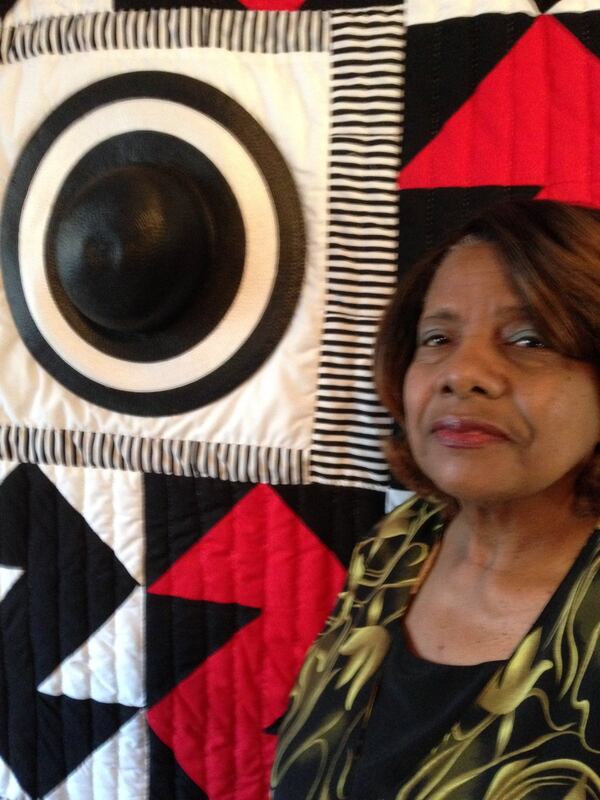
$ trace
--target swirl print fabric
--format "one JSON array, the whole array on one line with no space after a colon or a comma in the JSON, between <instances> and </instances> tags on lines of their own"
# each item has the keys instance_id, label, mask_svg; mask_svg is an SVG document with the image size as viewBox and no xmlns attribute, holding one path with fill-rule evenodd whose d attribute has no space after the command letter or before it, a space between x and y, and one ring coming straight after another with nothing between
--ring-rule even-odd
<instances>
[{"instance_id":1,"label":"swirl print fabric","mask_svg":"<svg viewBox=\"0 0 600 800\"><path fill-rule=\"evenodd\" d=\"M600 668L598 608L600 603L600 527L596 527L571 569L511 658L496 671L477 698L395 792L394 800L576 800L600 797L600 698L597 690ZM291 696L290 709L280 731L280 742L272 778L275 799L336 800L351 797L352 769L360 755L360 746L376 693L382 665L424 561L444 530L440 509L414 496L384 519L372 535L356 546L347 584L325 630L311 650Z\"/></svg>"}]
</instances>

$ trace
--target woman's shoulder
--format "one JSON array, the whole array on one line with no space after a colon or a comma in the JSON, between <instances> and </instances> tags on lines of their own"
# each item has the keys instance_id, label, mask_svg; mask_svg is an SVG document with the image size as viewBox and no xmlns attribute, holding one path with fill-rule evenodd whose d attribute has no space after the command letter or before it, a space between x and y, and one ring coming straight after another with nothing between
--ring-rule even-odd
<instances>
[{"instance_id":1,"label":"woman's shoulder","mask_svg":"<svg viewBox=\"0 0 600 800\"><path fill-rule=\"evenodd\" d=\"M444 505L417 495L413 495L385 515L369 534L357 544L353 557L371 559L417 547L429 547L439 539L445 526Z\"/></svg>"},{"instance_id":2,"label":"woman's shoulder","mask_svg":"<svg viewBox=\"0 0 600 800\"><path fill-rule=\"evenodd\" d=\"M350 563L346 591L359 598L371 597L383 588L398 584L405 587L415 580L431 549L441 536L445 525L442 506L420 496L414 495L391 511L362 539L355 546Z\"/></svg>"},{"instance_id":3,"label":"woman's shoulder","mask_svg":"<svg viewBox=\"0 0 600 800\"><path fill-rule=\"evenodd\" d=\"M386 514L382 519L377 528L379 535L392 536L408 536L413 538L417 535L422 536L438 533L444 527L444 503L414 494Z\"/></svg>"}]
</instances>

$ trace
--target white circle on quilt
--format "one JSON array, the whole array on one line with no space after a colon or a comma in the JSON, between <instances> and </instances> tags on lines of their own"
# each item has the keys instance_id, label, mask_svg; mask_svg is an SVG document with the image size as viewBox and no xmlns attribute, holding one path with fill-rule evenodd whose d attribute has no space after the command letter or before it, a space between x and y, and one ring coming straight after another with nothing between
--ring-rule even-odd
<instances>
[{"instance_id":1,"label":"white circle on quilt","mask_svg":"<svg viewBox=\"0 0 600 800\"><path fill-rule=\"evenodd\" d=\"M269 188L259 167L237 138L216 121L201 112L176 102L160 99L145 98L118 101L98 108L75 121L54 141L44 156L31 182L23 207L19 236L19 254L23 292L32 317L41 333L60 358L86 377L110 388L134 392L159 392L186 385L209 374L228 360L246 341L261 319L269 302L277 274L279 254L279 235L275 209ZM165 133L188 143L204 154L223 175L239 205L246 235L246 254L241 282L232 304L216 327L200 342L178 356L160 361L141 363L117 358L97 350L74 331L62 315L54 300L48 284L45 267L44 248L50 214L65 178L82 156L102 141L110 137L141 130Z\"/></svg>"}]
</instances>

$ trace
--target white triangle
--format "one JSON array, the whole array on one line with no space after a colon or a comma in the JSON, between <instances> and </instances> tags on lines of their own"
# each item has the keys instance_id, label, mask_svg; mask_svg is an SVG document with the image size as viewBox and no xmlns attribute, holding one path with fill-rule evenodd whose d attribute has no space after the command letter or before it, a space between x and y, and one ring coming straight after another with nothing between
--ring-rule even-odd
<instances>
[{"instance_id":1,"label":"white triangle","mask_svg":"<svg viewBox=\"0 0 600 800\"><path fill-rule=\"evenodd\" d=\"M0 603L3 600L14 584L20 577L24 573L24 569L17 567L11 567L0 565Z\"/></svg>"},{"instance_id":2,"label":"white triangle","mask_svg":"<svg viewBox=\"0 0 600 800\"><path fill-rule=\"evenodd\" d=\"M110 800L139 800L148 797L149 781L148 763L149 759L148 729L144 713L140 711L135 716L119 729L117 733L95 751L67 777L65 781L44 796L44 800L90 800L94 798Z\"/></svg>"},{"instance_id":3,"label":"white triangle","mask_svg":"<svg viewBox=\"0 0 600 800\"><path fill-rule=\"evenodd\" d=\"M405 6L405 24L408 26L412 25L439 22L443 20L457 18L471 18L478 15L491 13L506 14L524 13L530 16L538 16L540 12L533 0L408 0Z\"/></svg>"},{"instance_id":4,"label":"white triangle","mask_svg":"<svg viewBox=\"0 0 600 800\"><path fill-rule=\"evenodd\" d=\"M3 800L31 800L31 796L26 793L21 787L15 775L5 762L0 757L0 797Z\"/></svg>"},{"instance_id":5,"label":"white triangle","mask_svg":"<svg viewBox=\"0 0 600 800\"><path fill-rule=\"evenodd\" d=\"M91 699L105 703L116 703L128 706L144 707L146 698L144 689L145 617L145 590L137 586L116 611L83 645L64 660L38 687L39 692L54 696L64 695L76 699Z\"/></svg>"},{"instance_id":6,"label":"white triangle","mask_svg":"<svg viewBox=\"0 0 600 800\"><path fill-rule=\"evenodd\" d=\"M0 484L19 464L18 462L12 461L0 461Z\"/></svg>"},{"instance_id":7,"label":"white triangle","mask_svg":"<svg viewBox=\"0 0 600 800\"><path fill-rule=\"evenodd\" d=\"M392 488L387 488L385 495L385 512L386 514L392 511L392 510L408 500L414 493L410 491Z\"/></svg>"},{"instance_id":8,"label":"white triangle","mask_svg":"<svg viewBox=\"0 0 600 800\"><path fill-rule=\"evenodd\" d=\"M139 472L51 465L39 465L41 469L61 494L83 517L96 534L108 545L138 583L144 583L144 557L143 494L142 477Z\"/></svg>"}]
</instances>

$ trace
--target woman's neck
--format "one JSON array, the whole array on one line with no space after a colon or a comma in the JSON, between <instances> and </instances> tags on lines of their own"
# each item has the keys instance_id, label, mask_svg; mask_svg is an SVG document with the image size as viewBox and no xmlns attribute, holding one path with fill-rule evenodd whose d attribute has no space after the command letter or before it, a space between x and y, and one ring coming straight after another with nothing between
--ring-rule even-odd
<instances>
[{"instance_id":1,"label":"woman's neck","mask_svg":"<svg viewBox=\"0 0 600 800\"><path fill-rule=\"evenodd\" d=\"M449 525L445 538L446 556L462 563L469 563L483 571L517 574L536 572L554 572L555 565L564 569L564 564L572 562L594 528L597 521L594 517L582 517L575 514L572 502L565 502L564 498L547 497L513 499L508 503L483 504L479 503L463 503L457 515Z\"/></svg>"}]
</instances>

